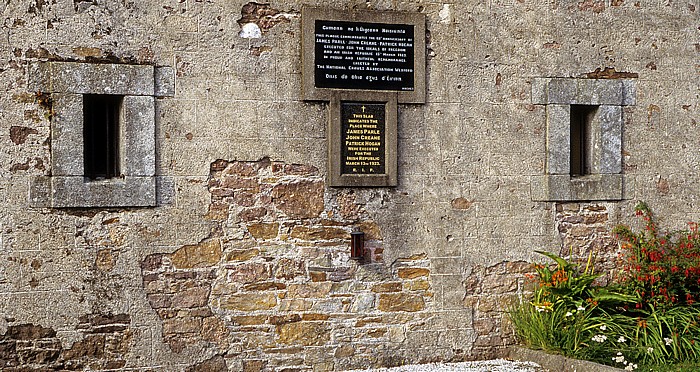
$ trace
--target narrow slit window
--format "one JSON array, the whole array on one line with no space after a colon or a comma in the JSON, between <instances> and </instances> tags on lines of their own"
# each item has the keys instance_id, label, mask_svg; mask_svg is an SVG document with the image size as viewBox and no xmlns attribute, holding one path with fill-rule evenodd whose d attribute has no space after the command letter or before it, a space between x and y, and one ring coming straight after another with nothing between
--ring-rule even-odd
<instances>
[{"instance_id":1,"label":"narrow slit window","mask_svg":"<svg viewBox=\"0 0 700 372\"><path fill-rule=\"evenodd\" d=\"M123 96L111 95L83 95L83 104L84 123L83 127L84 159L84 168L85 176L93 180L114 178L120 176L119 159L120 145L119 140L120 134L119 121Z\"/></svg>"},{"instance_id":2,"label":"narrow slit window","mask_svg":"<svg viewBox=\"0 0 700 372\"><path fill-rule=\"evenodd\" d=\"M593 142L592 123L597 107L592 105L571 105L570 112L570 176L580 176L592 174L593 162Z\"/></svg>"}]
</instances>

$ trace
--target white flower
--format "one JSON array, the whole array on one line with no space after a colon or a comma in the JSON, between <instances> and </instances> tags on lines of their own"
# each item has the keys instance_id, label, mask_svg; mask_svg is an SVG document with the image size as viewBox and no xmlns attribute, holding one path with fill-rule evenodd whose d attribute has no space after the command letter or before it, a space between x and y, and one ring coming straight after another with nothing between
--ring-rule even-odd
<instances>
[{"instance_id":1,"label":"white flower","mask_svg":"<svg viewBox=\"0 0 700 372\"><path fill-rule=\"evenodd\" d=\"M605 335L599 334L592 337L592 341L598 342L601 343L606 342L604 341L608 338Z\"/></svg>"},{"instance_id":2,"label":"white flower","mask_svg":"<svg viewBox=\"0 0 700 372\"><path fill-rule=\"evenodd\" d=\"M627 341L625 337L624 336L620 336L617 340L618 343L623 343Z\"/></svg>"},{"instance_id":3,"label":"white flower","mask_svg":"<svg viewBox=\"0 0 700 372\"><path fill-rule=\"evenodd\" d=\"M607 329L606 325L602 324L604 325L602 325L598 328L603 331L605 331Z\"/></svg>"},{"instance_id":4,"label":"white flower","mask_svg":"<svg viewBox=\"0 0 700 372\"><path fill-rule=\"evenodd\" d=\"M577 306L577 311L585 311L585 307L581 306L579 306L578 308Z\"/></svg>"},{"instance_id":5,"label":"white flower","mask_svg":"<svg viewBox=\"0 0 700 372\"><path fill-rule=\"evenodd\" d=\"M654 348L652 347L648 347L647 349L647 353L652 353L654 350Z\"/></svg>"},{"instance_id":6,"label":"white flower","mask_svg":"<svg viewBox=\"0 0 700 372\"><path fill-rule=\"evenodd\" d=\"M536 310L539 312L543 312L546 310L542 307L536 306Z\"/></svg>"},{"instance_id":7,"label":"white flower","mask_svg":"<svg viewBox=\"0 0 700 372\"><path fill-rule=\"evenodd\" d=\"M573 315L571 312L567 312L565 315L565 317L569 317Z\"/></svg>"},{"instance_id":8,"label":"white flower","mask_svg":"<svg viewBox=\"0 0 700 372\"><path fill-rule=\"evenodd\" d=\"M620 351L616 354L619 356L615 357L612 357L612 360L617 363L626 363L625 358Z\"/></svg>"},{"instance_id":9,"label":"white flower","mask_svg":"<svg viewBox=\"0 0 700 372\"><path fill-rule=\"evenodd\" d=\"M628 364L625 368L626 371L632 371L638 368L637 364L633 364L632 363Z\"/></svg>"},{"instance_id":10,"label":"white flower","mask_svg":"<svg viewBox=\"0 0 700 372\"><path fill-rule=\"evenodd\" d=\"M673 341L671 338L668 338L664 337L664 339L665 345L669 346L670 345L674 342Z\"/></svg>"}]
</instances>

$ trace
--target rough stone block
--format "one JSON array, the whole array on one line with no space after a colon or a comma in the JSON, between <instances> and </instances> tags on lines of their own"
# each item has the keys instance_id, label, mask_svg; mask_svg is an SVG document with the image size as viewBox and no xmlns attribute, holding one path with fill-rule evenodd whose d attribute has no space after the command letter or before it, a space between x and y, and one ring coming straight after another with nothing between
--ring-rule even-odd
<instances>
[{"instance_id":1,"label":"rough stone block","mask_svg":"<svg viewBox=\"0 0 700 372\"><path fill-rule=\"evenodd\" d=\"M345 229L330 227L320 227L316 228L303 226L297 226L292 230L291 237L297 239L310 241L323 240L334 240L338 239L343 240L350 240L350 234Z\"/></svg>"},{"instance_id":2,"label":"rough stone block","mask_svg":"<svg viewBox=\"0 0 700 372\"><path fill-rule=\"evenodd\" d=\"M34 92L51 92L51 80L50 65L46 63L31 63L28 68L28 77L27 90Z\"/></svg>"},{"instance_id":3,"label":"rough stone block","mask_svg":"<svg viewBox=\"0 0 700 372\"><path fill-rule=\"evenodd\" d=\"M362 293L356 295L351 305L350 310L353 314L354 313L364 314L372 311L375 305L375 295L370 293Z\"/></svg>"},{"instance_id":4,"label":"rough stone block","mask_svg":"<svg viewBox=\"0 0 700 372\"><path fill-rule=\"evenodd\" d=\"M557 105L551 104L547 106L547 174L564 174L568 175L570 171L570 106L566 105Z\"/></svg>"},{"instance_id":5,"label":"rough stone block","mask_svg":"<svg viewBox=\"0 0 700 372\"><path fill-rule=\"evenodd\" d=\"M623 96L622 100L621 105L626 106L632 106L636 104L636 82L633 80L622 80L623 86Z\"/></svg>"},{"instance_id":6,"label":"rough stone block","mask_svg":"<svg viewBox=\"0 0 700 372\"><path fill-rule=\"evenodd\" d=\"M272 193L273 201L277 207L291 218L311 218L316 217L324 210L324 198L323 200L324 184L322 181L303 181L280 184L274 186Z\"/></svg>"},{"instance_id":7,"label":"rough stone block","mask_svg":"<svg viewBox=\"0 0 700 372\"><path fill-rule=\"evenodd\" d=\"M398 269L398 277L404 279L413 279L421 277L426 277L430 275L430 270L426 268L403 267Z\"/></svg>"},{"instance_id":8,"label":"rough stone block","mask_svg":"<svg viewBox=\"0 0 700 372\"><path fill-rule=\"evenodd\" d=\"M170 255L172 263L177 269L188 269L206 267L214 265L221 259L222 253L221 243L220 243L219 239L210 239L195 245L185 245Z\"/></svg>"},{"instance_id":9,"label":"rough stone block","mask_svg":"<svg viewBox=\"0 0 700 372\"><path fill-rule=\"evenodd\" d=\"M404 285L400 282L384 282L386 283L375 284L372 288L372 292L378 293L399 292L402 290L403 286Z\"/></svg>"},{"instance_id":10,"label":"rough stone block","mask_svg":"<svg viewBox=\"0 0 700 372\"><path fill-rule=\"evenodd\" d=\"M547 85L547 103L552 104L574 104L577 99L577 87L576 80L568 79L551 79Z\"/></svg>"},{"instance_id":11,"label":"rough stone block","mask_svg":"<svg viewBox=\"0 0 700 372\"><path fill-rule=\"evenodd\" d=\"M79 94L52 94L54 116L52 120L51 137L51 163L52 175L57 176L82 176L84 173L83 150L83 97Z\"/></svg>"},{"instance_id":12,"label":"rough stone block","mask_svg":"<svg viewBox=\"0 0 700 372\"><path fill-rule=\"evenodd\" d=\"M255 248L251 249L240 249L234 250L227 252L226 261L245 261L257 256L261 253L259 249Z\"/></svg>"},{"instance_id":13,"label":"rough stone block","mask_svg":"<svg viewBox=\"0 0 700 372\"><path fill-rule=\"evenodd\" d=\"M232 317L231 321L232 321L233 325L244 326L257 325L261 325L267 322L269 316L265 315L248 315L244 316L238 316Z\"/></svg>"},{"instance_id":14,"label":"rough stone block","mask_svg":"<svg viewBox=\"0 0 700 372\"><path fill-rule=\"evenodd\" d=\"M247 226L248 232L256 239L272 239L278 236L279 230L279 223L254 223Z\"/></svg>"},{"instance_id":15,"label":"rough stone block","mask_svg":"<svg viewBox=\"0 0 700 372\"><path fill-rule=\"evenodd\" d=\"M531 87L531 100L532 104L536 104L543 105L549 103L547 97L547 86L551 79L547 78L536 78L532 80Z\"/></svg>"},{"instance_id":16,"label":"rough stone block","mask_svg":"<svg viewBox=\"0 0 700 372\"><path fill-rule=\"evenodd\" d=\"M154 70L154 91L153 95L157 97L174 97L175 93L175 72L174 67L165 66L161 67L156 67Z\"/></svg>"},{"instance_id":17,"label":"rough stone block","mask_svg":"<svg viewBox=\"0 0 700 372\"><path fill-rule=\"evenodd\" d=\"M378 304L377 308L381 311L392 312L404 311L407 312L414 312L422 310L425 308L425 303L423 297L419 295L408 293L384 293L379 295Z\"/></svg>"},{"instance_id":18,"label":"rough stone block","mask_svg":"<svg viewBox=\"0 0 700 372\"><path fill-rule=\"evenodd\" d=\"M122 111L123 116L120 124L123 126L123 141L122 154L123 174L130 176L155 176L155 121L154 98L145 96L124 96Z\"/></svg>"},{"instance_id":19,"label":"rough stone block","mask_svg":"<svg viewBox=\"0 0 700 372\"><path fill-rule=\"evenodd\" d=\"M554 78L552 79L537 79L533 80L532 91L532 104L539 104L593 105L616 105L621 106L635 104L636 84L634 80L624 79L583 79L561 78Z\"/></svg>"},{"instance_id":20,"label":"rough stone block","mask_svg":"<svg viewBox=\"0 0 700 372\"><path fill-rule=\"evenodd\" d=\"M156 199L157 205L161 206L168 205L172 205L175 201L175 180L171 177L159 176L155 178L157 187L156 192Z\"/></svg>"},{"instance_id":21,"label":"rough stone block","mask_svg":"<svg viewBox=\"0 0 700 372\"><path fill-rule=\"evenodd\" d=\"M321 346L330 341L330 331L325 323L318 322L297 322L280 325L277 329L280 343L291 345L316 346Z\"/></svg>"},{"instance_id":22,"label":"rough stone block","mask_svg":"<svg viewBox=\"0 0 700 372\"><path fill-rule=\"evenodd\" d=\"M290 284L288 287L288 298L322 298L327 296L330 292L333 283L325 282L317 282L319 283L297 284Z\"/></svg>"},{"instance_id":23,"label":"rough stone block","mask_svg":"<svg viewBox=\"0 0 700 372\"><path fill-rule=\"evenodd\" d=\"M46 176L40 176L32 179L30 185L30 190L29 203L31 207L36 208L46 208L51 207L51 178Z\"/></svg>"},{"instance_id":24,"label":"rough stone block","mask_svg":"<svg viewBox=\"0 0 700 372\"><path fill-rule=\"evenodd\" d=\"M531 196L534 201L565 201L588 200L623 200L624 195L623 190L624 178L622 174L600 174L577 177L572 177L568 175L553 175L533 176L531 179Z\"/></svg>"},{"instance_id":25,"label":"rough stone block","mask_svg":"<svg viewBox=\"0 0 700 372\"><path fill-rule=\"evenodd\" d=\"M52 204L53 208L83 207L156 206L156 192L155 177L126 177L115 179L99 180L86 182L84 176L53 176L52 181Z\"/></svg>"},{"instance_id":26,"label":"rough stone block","mask_svg":"<svg viewBox=\"0 0 700 372\"><path fill-rule=\"evenodd\" d=\"M268 310L274 308L277 304L277 296L273 293L268 292L266 293L245 293L235 294L222 299L221 303L221 307L228 310L243 311Z\"/></svg>"},{"instance_id":27,"label":"rough stone block","mask_svg":"<svg viewBox=\"0 0 700 372\"><path fill-rule=\"evenodd\" d=\"M306 262L300 259L283 258L278 261L277 267L275 271L275 277L279 279L285 279L290 280L296 277L304 276L306 273Z\"/></svg>"},{"instance_id":28,"label":"rough stone block","mask_svg":"<svg viewBox=\"0 0 700 372\"><path fill-rule=\"evenodd\" d=\"M624 97L622 81L618 80L581 79L577 79L577 95L572 104L602 105L606 104L611 105L621 105Z\"/></svg>"},{"instance_id":29,"label":"rough stone block","mask_svg":"<svg viewBox=\"0 0 700 372\"><path fill-rule=\"evenodd\" d=\"M152 65L96 64L71 62L42 62L46 67L40 67L38 71L46 71L35 74L37 80L49 77L49 83L43 82L32 83L39 90L50 93L95 94L134 95L141 95L152 96L154 92L154 74Z\"/></svg>"},{"instance_id":30,"label":"rough stone block","mask_svg":"<svg viewBox=\"0 0 700 372\"><path fill-rule=\"evenodd\" d=\"M229 274L227 280L231 282L247 284L250 283L260 283L271 278L271 270L269 264L266 263L251 262L247 263L243 263L235 266L229 269Z\"/></svg>"},{"instance_id":31,"label":"rough stone block","mask_svg":"<svg viewBox=\"0 0 700 372\"><path fill-rule=\"evenodd\" d=\"M163 334L179 334L194 333L198 333L201 328L201 319L197 318L177 318L173 319L166 319L163 323Z\"/></svg>"},{"instance_id":32,"label":"rough stone block","mask_svg":"<svg viewBox=\"0 0 700 372\"><path fill-rule=\"evenodd\" d=\"M209 294L209 288L203 287L193 287L180 292L176 293L172 296L171 302L171 306L177 308L191 308L202 307L207 306Z\"/></svg>"},{"instance_id":33,"label":"rough stone block","mask_svg":"<svg viewBox=\"0 0 700 372\"><path fill-rule=\"evenodd\" d=\"M599 166L598 173L603 174L616 174L622 172L622 160L621 156L622 150L621 146L622 142L622 125L623 121L622 114L622 106L610 106L604 105L599 107L597 113L600 123L600 141L601 139Z\"/></svg>"}]
</instances>

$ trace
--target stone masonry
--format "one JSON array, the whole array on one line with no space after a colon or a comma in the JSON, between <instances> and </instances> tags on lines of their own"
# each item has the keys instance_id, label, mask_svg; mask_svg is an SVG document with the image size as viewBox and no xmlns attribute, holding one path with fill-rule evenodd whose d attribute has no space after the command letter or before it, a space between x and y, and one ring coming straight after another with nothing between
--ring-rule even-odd
<instances>
[{"instance_id":1,"label":"stone masonry","mask_svg":"<svg viewBox=\"0 0 700 372\"><path fill-rule=\"evenodd\" d=\"M635 223L633 208L638 199L648 202L664 225L674 228L700 218L700 142L697 137L700 89L699 1L572 0L536 1L528 0L458 1L418 0L279 1L215 0L19 0L0 2L0 268L0 369L10 371L90 370L165 371L332 371L438 361L455 361L496 357L515 341L506 316L508 305L528 298L530 263L546 261L533 251L546 250L585 260L591 252L607 281L614 277L618 248L608 231L619 222ZM398 186L383 188L330 187L327 182L329 103L302 99L301 6L360 12L409 12L425 14L425 104L398 103ZM83 94L110 93L134 82L148 89L126 91L123 176L85 183L80 160ZM597 105L593 174L571 178L566 154L572 105ZM350 232L365 232L365 260L350 260ZM142 71L133 80L126 71Z\"/></svg>"},{"instance_id":2,"label":"stone masonry","mask_svg":"<svg viewBox=\"0 0 700 372\"><path fill-rule=\"evenodd\" d=\"M362 205L356 203L353 190L327 194L316 167L275 162L266 158L255 162L215 161L211 166L211 175L208 183L212 198L207 218L214 221L211 234L196 245L186 245L171 254L149 255L142 264L144 283L149 303L163 321L162 337L174 352L200 347L210 348L216 355L223 356L229 366L244 370L286 367L298 369L330 370L403 363L409 351L403 350L403 342L417 332L431 315L427 312L433 297L429 281L430 271L425 255L402 258L391 265L385 265L382 258L383 242L380 229L368 216ZM363 262L350 261L347 246L350 232L355 227L366 232L367 259Z\"/></svg>"}]
</instances>

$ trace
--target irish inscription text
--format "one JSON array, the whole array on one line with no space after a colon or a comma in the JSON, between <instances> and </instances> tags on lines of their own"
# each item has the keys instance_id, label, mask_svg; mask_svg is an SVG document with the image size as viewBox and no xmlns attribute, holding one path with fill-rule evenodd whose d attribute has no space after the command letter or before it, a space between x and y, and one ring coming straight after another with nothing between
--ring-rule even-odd
<instances>
[{"instance_id":1,"label":"irish inscription text","mask_svg":"<svg viewBox=\"0 0 700 372\"><path fill-rule=\"evenodd\" d=\"M414 91L414 25L315 20L315 87L322 88L408 91Z\"/></svg>"}]
</instances>

